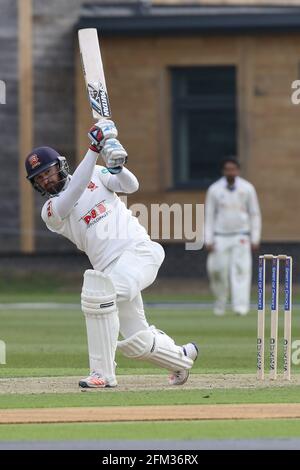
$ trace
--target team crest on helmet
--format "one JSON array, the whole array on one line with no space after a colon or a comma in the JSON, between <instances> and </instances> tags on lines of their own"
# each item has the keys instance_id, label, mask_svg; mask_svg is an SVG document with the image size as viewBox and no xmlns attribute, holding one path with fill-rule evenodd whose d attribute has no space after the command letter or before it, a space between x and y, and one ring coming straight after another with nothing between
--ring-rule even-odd
<instances>
[{"instance_id":1,"label":"team crest on helmet","mask_svg":"<svg viewBox=\"0 0 300 470\"><path fill-rule=\"evenodd\" d=\"M32 169L33 169L40 165L42 163L39 160L37 155L35 154L34 154L30 156L28 160L30 165L31 165Z\"/></svg>"}]
</instances>

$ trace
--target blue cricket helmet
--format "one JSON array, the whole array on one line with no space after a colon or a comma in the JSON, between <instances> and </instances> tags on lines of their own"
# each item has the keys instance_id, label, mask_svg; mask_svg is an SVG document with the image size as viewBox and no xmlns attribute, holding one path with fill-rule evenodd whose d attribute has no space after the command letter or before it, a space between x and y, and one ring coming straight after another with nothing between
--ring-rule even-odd
<instances>
[{"instance_id":1,"label":"blue cricket helmet","mask_svg":"<svg viewBox=\"0 0 300 470\"><path fill-rule=\"evenodd\" d=\"M63 187L65 183L69 173L69 169L68 164L65 157L61 156L54 148L44 146L33 149L31 153L27 156L25 162L25 166L27 174L27 178L35 189L43 195L47 194L47 195L51 196L60 192ZM60 176L60 181L54 193L49 193L37 183L35 181L35 177L41 173L47 170L51 167L57 165L58 167L58 173Z\"/></svg>"}]
</instances>

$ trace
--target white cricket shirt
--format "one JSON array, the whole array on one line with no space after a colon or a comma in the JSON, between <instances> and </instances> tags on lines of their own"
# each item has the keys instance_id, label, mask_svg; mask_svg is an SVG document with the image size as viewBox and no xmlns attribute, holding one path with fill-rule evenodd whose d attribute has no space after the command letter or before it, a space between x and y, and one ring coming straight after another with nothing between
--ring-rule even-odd
<instances>
[{"instance_id":1,"label":"white cricket shirt","mask_svg":"<svg viewBox=\"0 0 300 470\"><path fill-rule=\"evenodd\" d=\"M49 199L43 206L41 215L48 228L52 231L62 235L67 238L76 245L78 249L86 253L94 269L101 271L128 248L138 241L150 240L145 229L117 195L114 191L125 192L134 192L126 189L126 184L122 188L122 178L127 178L127 185L136 181L136 191L138 184L133 174L124 168L121 177L117 175L111 175L105 167L95 166L92 172L90 183L86 187L67 215L63 218L59 213L59 199L67 197L68 186L56 196ZM73 182L71 178L70 187Z\"/></svg>"},{"instance_id":2,"label":"white cricket shirt","mask_svg":"<svg viewBox=\"0 0 300 470\"><path fill-rule=\"evenodd\" d=\"M224 236L249 233L252 243L259 243L261 232L261 217L259 205L256 192L254 187L251 183L240 177L235 178L234 189L228 189L227 178L223 177L209 187L206 197L205 206L205 242L212 245L215 235L224 235Z\"/></svg>"}]
</instances>

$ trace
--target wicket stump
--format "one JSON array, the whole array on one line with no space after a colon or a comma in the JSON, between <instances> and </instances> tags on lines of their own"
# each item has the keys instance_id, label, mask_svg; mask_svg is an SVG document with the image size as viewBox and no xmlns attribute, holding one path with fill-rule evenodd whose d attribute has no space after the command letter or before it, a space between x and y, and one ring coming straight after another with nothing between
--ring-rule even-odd
<instances>
[{"instance_id":1,"label":"wicket stump","mask_svg":"<svg viewBox=\"0 0 300 470\"><path fill-rule=\"evenodd\" d=\"M270 379L275 380L277 377L278 337L279 293L279 275L280 261L284 261L284 343L283 347L284 369L283 376L285 380L290 380L291 376L291 339L292 287L292 257L284 255L268 255L259 256L258 279L258 317L257 340L257 377L260 381L264 379L265 350L265 312L266 260L272 260L271 289L271 320L270 343Z\"/></svg>"}]
</instances>

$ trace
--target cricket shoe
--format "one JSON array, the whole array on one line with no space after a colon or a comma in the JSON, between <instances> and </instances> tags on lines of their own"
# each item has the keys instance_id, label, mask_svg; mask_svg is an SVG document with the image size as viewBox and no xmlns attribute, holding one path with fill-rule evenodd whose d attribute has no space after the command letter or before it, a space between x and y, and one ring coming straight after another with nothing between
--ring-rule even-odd
<instances>
[{"instance_id":1,"label":"cricket shoe","mask_svg":"<svg viewBox=\"0 0 300 470\"><path fill-rule=\"evenodd\" d=\"M248 314L249 310L247 308L243 307L238 308L238 307L234 309L234 313L239 316L246 316Z\"/></svg>"},{"instance_id":2,"label":"cricket shoe","mask_svg":"<svg viewBox=\"0 0 300 470\"><path fill-rule=\"evenodd\" d=\"M182 385L188 380L189 374L189 370L186 369L182 370L173 372L171 376L169 376L169 384L172 385ZM194 343L186 343L188 344L182 346L184 354L188 357L194 361L197 359L199 351L198 346Z\"/></svg>"},{"instance_id":3,"label":"cricket shoe","mask_svg":"<svg viewBox=\"0 0 300 470\"><path fill-rule=\"evenodd\" d=\"M222 316L225 315L226 304L222 303L224 302L216 301L218 302L215 302L213 311L214 315L218 316Z\"/></svg>"},{"instance_id":4,"label":"cricket shoe","mask_svg":"<svg viewBox=\"0 0 300 470\"><path fill-rule=\"evenodd\" d=\"M79 386L82 388L106 388L113 387L117 386L117 382L110 383L100 374L94 371L92 371L90 375L87 377L79 381Z\"/></svg>"}]
</instances>

